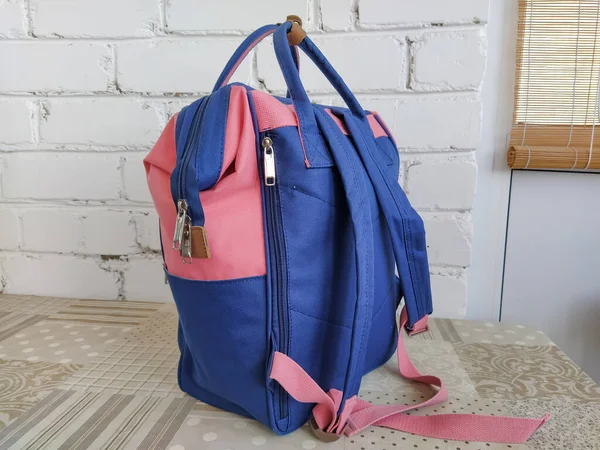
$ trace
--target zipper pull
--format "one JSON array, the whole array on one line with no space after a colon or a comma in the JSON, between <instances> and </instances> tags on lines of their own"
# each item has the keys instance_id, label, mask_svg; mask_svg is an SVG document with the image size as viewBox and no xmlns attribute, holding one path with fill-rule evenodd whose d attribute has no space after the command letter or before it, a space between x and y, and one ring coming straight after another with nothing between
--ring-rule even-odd
<instances>
[{"instance_id":1,"label":"zipper pull","mask_svg":"<svg viewBox=\"0 0 600 450\"><path fill-rule=\"evenodd\" d=\"M177 201L177 208L178 208L176 221L175 226L175 230L172 244L172 248L176 250L181 250L183 235L184 228L187 215L187 210L188 206L186 200L182 199Z\"/></svg>"},{"instance_id":2,"label":"zipper pull","mask_svg":"<svg viewBox=\"0 0 600 450\"><path fill-rule=\"evenodd\" d=\"M266 136L262 140L263 153L264 165L264 181L266 186L271 186L275 185L276 177L275 159L272 139Z\"/></svg>"},{"instance_id":3,"label":"zipper pull","mask_svg":"<svg viewBox=\"0 0 600 450\"><path fill-rule=\"evenodd\" d=\"M188 264L192 264L192 228L191 221L190 217L186 215L182 235L181 252L181 256L183 263Z\"/></svg>"}]
</instances>

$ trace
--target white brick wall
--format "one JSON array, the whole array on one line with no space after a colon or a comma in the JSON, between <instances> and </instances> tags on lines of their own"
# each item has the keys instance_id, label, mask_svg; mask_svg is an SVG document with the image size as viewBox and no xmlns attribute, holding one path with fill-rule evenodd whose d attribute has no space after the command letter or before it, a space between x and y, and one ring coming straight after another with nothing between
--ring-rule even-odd
<instances>
[{"instance_id":1,"label":"white brick wall","mask_svg":"<svg viewBox=\"0 0 600 450\"><path fill-rule=\"evenodd\" d=\"M4 61L11 70L0 70L0 86L4 92L30 92L101 91L106 90L107 84L106 71L101 63L109 56L109 48L104 44L85 42L63 42L55 40L40 41L36 40L27 41L5 41L0 44L0 60Z\"/></svg>"},{"instance_id":2,"label":"white brick wall","mask_svg":"<svg viewBox=\"0 0 600 450\"><path fill-rule=\"evenodd\" d=\"M81 144L111 146L151 146L159 136L159 116L153 101L147 101L137 98L115 98L91 99L49 98L43 101L44 116L40 122L40 138L42 143L69 144Z\"/></svg>"},{"instance_id":3,"label":"white brick wall","mask_svg":"<svg viewBox=\"0 0 600 450\"><path fill-rule=\"evenodd\" d=\"M146 92L210 92L227 61L242 40L238 38L222 38L216 39L207 37L200 39L173 38L147 41L141 40L117 44L118 65L117 70L117 78L120 88L127 91ZM251 59L246 59L238 69L232 81L248 82L250 78Z\"/></svg>"},{"instance_id":4,"label":"white brick wall","mask_svg":"<svg viewBox=\"0 0 600 450\"><path fill-rule=\"evenodd\" d=\"M165 282L162 261L156 258L151 259L143 258L130 259L130 263L124 273L124 279L125 281L123 294L124 298L133 299L142 299L148 301L164 301L172 296L168 286Z\"/></svg>"},{"instance_id":5,"label":"white brick wall","mask_svg":"<svg viewBox=\"0 0 600 450\"><path fill-rule=\"evenodd\" d=\"M24 294L82 298L114 299L119 297L121 273L103 268L94 259L73 255L69 255L41 253L37 254L7 252L2 255L3 276L6 292L16 292Z\"/></svg>"},{"instance_id":6,"label":"white brick wall","mask_svg":"<svg viewBox=\"0 0 600 450\"><path fill-rule=\"evenodd\" d=\"M19 245L19 219L16 211L9 209L2 209L0 212L0 230L3 230L0 234L0 247L3 249L16 249Z\"/></svg>"},{"instance_id":7,"label":"white brick wall","mask_svg":"<svg viewBox=\"0 0 600 450\"><path fill-rule=\"evenodd\" d=\"M451 213L429 212L420 212L425 224L427 236L428 255L430 264L434 265L445 266L468 267L470 263L471 249L472 228L471 217L469 213Z\"/></svg>"},{"instance_id":8,"label":"white brick wall","mask_svg":"<svg viewBox=\"0 0 600 450\"><path fill-rule=\"evenodd\" d=\"M22 2L19 0L5 0L0 3L0 37L11 37L15 38L19 37L23 37L27 34L24 28L24 12L22 9Z\"/></svg>"},{"instance_id":9,"label":"white brick wall","mask_svg":"<svg viewBox=\"0 0 600 450\"><path fill-rule=\"evenodd\" d=\"M5 143L25 143L31 140L31 123L32 105L24 100L3 99L0 103L0 123L3 124L0 136L0 142Z\"/></svg>"},{"instance_id":10,"label":"white brick wall","mask_svg":"<svg viewBox=\"0 0 600 450\"><path fill-rule=\"evenodd\" d=\"M441 317L460 318L466 316L466 300L467 286L465 273L457 272L453 270L440 270L433 267L431 277L431 283L432 295L435 300L435 307L434 316Z\"/></svg>"},{"instance_id":11,"label":"white brick wall","mask_svg":"<svg viewBox=\"0 0 600 450\"><path fill-rule=\"evenodd\" d=\"M223 66L244 35L264 23L281 21L290 13L301 15L314 40L354 91L365 108L379 112L394 133L402 157L401 180L413 204L423 217L427 231L436 314L458 316L465 315L468 270L471 258L472 210L477 170L475 151L479 147L482 109L480 92L486 61L487 0L428 1L410 0L303 0L262 2L260 6L240 0L201 2L189 0L86 0L0 0L0 58L11 70L0 70L0 232L0 292L160 301L171 298L163 279L157 223L141 162L171 115L200 95L211 90ZM269 42L248 57L234 78L258 88L279 92L286 90ZM330 104L341 104L333 89L307 58L302 57L301 73L304 84L315 100Z\"/></svg>"},{"instance_id":12,"label":"white brick wall","mask_svg":"<svg viewBox=\"0 0 600 450\"><path fill-rule=\"evenodd\" d=\"M317 37L313 40L351 89L355 91L400 90L406 87L406 43L404 39L394 35L384 36L361 36L344 35L331 37ZM272 45L260 46L258 53L258 78L263 80L267 89L281 92L286 90L284 80L279 70ZM318 69L307 59L305 64L301 64L302 81L306 90L315 92L332 90L331 85ZM364 70L357 70L357 66L361 66Z\"/></svg>"},{"instance_id":13,"label":"white brick wall","mask_svg":"<svg viewBox=\"0 0 600 450\"><path fill-rule=\"evenodd\" d=\"M120 255L127 255L138 252L138 247L136 243L136 238L135 227L133 219L127 211L94 210L86 213L82 219L83 253L89 254Z\"/></svg>"},{"instance_id":14,"label":"white brick wall","mask_svg":"<svg viewBox=\"0 0 600 450\"><path fill-rule=\"evenodd\" d=\"M307 20L308 0L302 0L272 1L252 4L251 6L242 0L225 0L200 2L196 0L170 0L170 6L167 10L167 27L170 32L196 32L205 31L219 33L228 32L250 32L267 23L275 23L283 21L288 14L295 14Z\"/></svg>"},{"instance_id":15,"label":"white brick wall","mask_svg":"<svg viewBox=\"0 0 600 450\"><path fill-rule=\"evenodd\" d=\"M454 90L477 89L482 81L486 59L484 44L484 37L480 30L479 31L426 33L419 35L410 36L412 69L409 86L414 90L420 90L424 91L435 90L441 91L448 90ZM441 66L445 67L443 71L435 70Z\"/></svg>"},{"instance_id":16,"label":"white brick wall","mask_svg":"<svg viewBox=\"0 0 600 450\"><path fill-rule=\"evenodd\" d=\"M159 12L156 0L113 0L91 1L69 0L30 0L33 30L37 37L83 37L87 36L102 37L139 36L146 36L157 30L159 26Z\"/></svg>"},{"instance_id":17,"label":"white brick wall","mask_svg":"<svg viewBox=\"0 0 600 450\"><path fill-rule=\"evenodd\" d=\"M475 194L476 172L476 165L474 161L459 157L435 156L425 155L418 158L411 158L404 162L407 167L405 179L405 190L414 208L430 210L467 210L471 209Z\"/></svg>"},{"instance_id":18,"label":"white brick wall","mask_svg":"<svg viewBox=\"0 0 600 450\"><path fill-rule=\"evenodd\" d=\"M428 25L443 26L449 24L479 23L487 21L488 2L481 0L457 0L453 1L443 0L429 0L425 1L413 0L365 0L360 2L360 24L373 27L385 25L391 26L408 25Z\"/></svg>"},{"instance_id":19,"label":"white brick wall","mask_svg":"<svg viewBox=\"0 0 600 450\"><path fill-rule=\"evenodd\" d=\"M142 250L149 252L159 252L161 249L158 225L158 214L153 210L145 212L143 211L133 215L133 219L136 232L136 242Z\"/></svg>"},{"instance_id":20,"label":"white brick wall","mask_svg":"<svg viewBox=\"0 0 600 450\"><path fill-rule=\"evenodd\" d=\"M25 209L21 212L22 232L22 238L21 249L36 252L45 252L72 253L81 252L85 240L81 224L83 211L48 208L42 209Z\"/></svg>"},{"instance_id":21,"label":"white brick wall","mask_svg":"<svg viewBox=\"0 0 600 450\"><path fill-rule=\"evenodd\" d=\"M119 170L120 160L119 156L109 153L97 154L86 154L82 153L74 154L54 152L43 153L23 151L10 153L3 155L2 193L6 199L39 200L106 200L119 198L121 179Z\"/></svg>"},{"instance_id":22,"label":"white brick wall","mask_svg":"<svg viewBox=\"0 0 600 450\"><path fill-rule=\"evenodd\" d=\"M147 185L145 170L143 163L144 154L141 153L125 156L122 161L123 167L123 178L125 189L124 195L127 200L137 202L152 202L152 200Z\"/></svg>"},{"instance_id":23,"label":"white brick wall","mask_svg":"<svg viewBox=\"0 0 600 450\"><path fill-rule=\"evenodd\" d=\"M355 25L357 16L356 11L352 6L352 0L327 0L320 3L320 9L322 17L323 27L326 31L343 30L347 30L352 29Z\"/></svg>"},{"instance_id":24,"label":"white brick wall","mask_svg":"<svg viewBox=\"0 0 600 450\"><path fill-rule=\"evenodd\" d=\"M400 148L411 148L427 150L464 149L475 150L480 138L481 116L481 105L477 95L468 94L459 96L441 94L437 96L408 96L399 100L396 109L393 131Z\"/></svg>"}]
</instances>

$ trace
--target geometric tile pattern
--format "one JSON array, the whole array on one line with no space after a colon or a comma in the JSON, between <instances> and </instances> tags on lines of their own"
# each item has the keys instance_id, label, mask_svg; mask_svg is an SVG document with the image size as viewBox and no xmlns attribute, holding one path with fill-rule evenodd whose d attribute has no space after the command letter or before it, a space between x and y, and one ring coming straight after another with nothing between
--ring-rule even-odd
<instances>
[{"instance_id":1,"label":"geometric tile pattern","mask_svg":"<svg viewBox=\"0 0 600 450\"><path fill-rule=\"evenodd\" d=\"M147 318L161 308L162 304L144 302L122 301L116 301L110 302L99 300L86 300L71 303L63 308L57 309L54 313L49 316L49 320L54 320L63 322L82 323L120 327L128 327L137 326L143 324Z\"/></svg>"},{"instance_id":2,"label":"geometric tile pattern","mask_svg":"<svg viewBox=\"0 0 600 450\"><path fill-rule=\"evenodd\" d=\"M170 396L184 396L177 385L177 366L179 358L179 351L177 346L171 345L167 346L123 343L109 347L106 356L95 361L76 373L63 384L62 389L72 389L80 391L105 392L128 395L157 396L163 397Z\"/></svg>"}]
</instances>

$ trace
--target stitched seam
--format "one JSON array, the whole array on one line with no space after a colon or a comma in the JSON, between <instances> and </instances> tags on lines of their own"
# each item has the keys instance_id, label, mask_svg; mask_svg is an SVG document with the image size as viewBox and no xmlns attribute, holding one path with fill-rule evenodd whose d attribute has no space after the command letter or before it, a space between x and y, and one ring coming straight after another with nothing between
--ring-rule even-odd
<instances>
[{"instance_id":1,"label":"stitched seam","mask_svg":"<svg viewBox=\"0 0 600 450\"><path fill-rule=\"evenodd\" d=\"M282 182L278 183L284 187L292 191L301 193L312 198L319 200L324 203L328 204L330 206L335 208L337 206L336 205L325 200L317 196L302 189L296 187L292 187Z\"/></svg>"},{"instance_id":2,"label":"stitched seam","mask_svg":"<svg viewBox=\"0 0 600 450\"><path fill-rule=\"evenodd\" d=\"M221 145L218 145L219 148L215 151L218 151L220 156L219 161L220 159L219 169L214 181L211 181L210 185L213 186L218 182L223 168L224 161L226 126L228 115L229 104L230 98L230 93L231 89L225 86L226 91L226 101L222 101L223 105L222 111L224 111L224 118L220 132L221 139L220 141ZM200 152L198 152L196 156L196 168L198 165L198 160L200 156ZM208 109L208 103L207 106Z\"/></svg>"},{"instance_id":3,"label":"stitched seam","mask_svg":"<svg viewBox=\"0 0 600 450\"><path fill-rule=\"evenodd\" d=\"M295 105L291 104L293 105L293 111L298 123L298 127L297 128L299 139L303 152L306 163L305 164L309 167L311 166L307 151L307 145L305 145L305 141L301 127L300 119L296 109ZM288 87L291 96L292 90L292 89Z\"/></svg>"},{"instance_id":4,"label":"stitched seam","mask_svg":"<svg viewBox=\"0 0 600 450\"><path fill-rule=\"evenodd\" d=\"M386 133L388 138L392 143L395 149L397 150L397 145L393 136L385 123L378 113L374 112L373 115L374 116L376 120L384 130Z\"/></svg>"},{"instance_id":5,"label":"stitched seam","mask_svg":"<svg viewBox=\"0 0 600 450\"><path fill-rule=\"evenodd\" d=\"M261 275L244 278L237 279L223 280L198 280L186 278L181 277L167 272L168 276L177 279L184 281L192 282L196 282L210 284L241 284L251 282L257 279L265 278L265 275Z\"/></svg>"},{"instance_id":6,"label":"stitched seam","mask_svg":"<svg viewBox=\"0 0 600 450\"><path fill-rule=\"evenodd\" d=\"M394 164L394 160L392 158L384 148L377 141L379 139L386 138L383 136L381 137L376 139L375 142L379 151L379 152L385 160L385 165L390 166Z\"/></svg>"},{"instance_id":7,"label":"stitched seam","mask_svg":"<svg viewBox=\"0 0 600 450\"><path fill-rule=\"evenodd\" d=\"M290 306L289 310L320 321L328 324L349 329L352 329L352 327L347 325L340 324L324 319L311 315L302 311L300 311Z\"/></svg>"},{"instance_id":8,"label":"stitched seam","mask_svg":"<svg viewBox=\"0 0 600 450\"><path fill-rule=\"evenodd\" d=\"M377 217L372 221L373 226L374 225L380 221L381 217L381 210L379 210L378 213Z\"/></svg>"},{"instance_id":9,"label":"stitched seam","mask_svg":"<svg viewBox=\"0 0 600 450\"><path fill-rule=\"evenodd\" d=\"M383 300L381 304L375 313L373 314L371 322L373 322L380 312L382 311L383 307L388 299L390 298L390 292L392 292L393 291L395 286L395 281L394 283L390 288L387 293L384 300Z\"/></svg>"},{"instance_id":10,"label":"stitched seam","mask_svg":"<svg viewBox=\"0 0 600 450\"><path fill-rule=\"evenodd\" d=\"M202 130L204 123L205 125L204 119L206 110L210 101L214 97L208 96L205 99L205 104L199 106L199 109L204 106L204 110L200 111L201 115L197 118L201 120L201 122L198 126L200 127L198 134L198 143L201 143ZM194 180L197 186L199 183L197 169L200 156L201 152L199 147L198 150L194 156ZM184 190L187 183L187 175L185 171L184 171L182 180L183 182ZM195 145L195 143L190 142L190 145ZM191 125L192 127L194 124L193 119ZM191 156L189 162L191 162L192 160ZM187 138L186 141L187 144ZM185 146L184 149L185 152Z\"/></svg>"},{"instance_id":11,"label":"stitched seam","mask_svg":"<svg viewBox=\"0 0 600 450\"><path fill-rule=\"evenodd\" d=\"M288 309L288 320L289 318L289 312L290 308L289 304L290 300L290 268L289 259L288 236L286 224L283 215L282 207L280 201L280 210L282 226L284 237L285 254L287 274L287 288L286 297L287 299L285 307ZM289 321L289 334L288 343L291 349L291 345L293 333L293 327L290 319ZM278 189L280 187L274 186Z\"/></svg>"},{"instance_id":12,"label":"stitched seam","mask_svg":"<svg viewBox=\"0 0 600 450\"><path fill-rule=\"evenodd\" d=\"M203 256L205 259L208 255L206 243L206 235L203 231L203 238L201 241L202 246L203 250Z\"/></svg>"},{"instance_id":13,"label":"stitched seam","mask_svg":"<svg viewBox=\"0 0 600 450\"><path fill-rule=\"evenodd\" d=\"M287 234L286 226L283 214L282 207L280 201L279 208L280 220L281 220L284 237L285 256L287 276L286 285L287 283L286 301L284 307L287 308L289 332L287 345L289 349L289 353L291 353L293 338L293 329L294 329L290 313L290 275L289 252ZM288 398L287 413L285 420L286 427L289 427L292 408L290 407L290 403ZM281 198L281 194L279 186L274 186L278 191L277 195Z\"/></svg>"}]
</instances>

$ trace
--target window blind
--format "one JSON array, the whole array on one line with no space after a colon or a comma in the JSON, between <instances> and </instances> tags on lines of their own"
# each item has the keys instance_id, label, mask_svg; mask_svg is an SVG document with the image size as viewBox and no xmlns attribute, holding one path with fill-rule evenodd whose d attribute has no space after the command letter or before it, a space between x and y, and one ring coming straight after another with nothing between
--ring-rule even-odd
<instances>
[{"instance_id":1,"label":"window blind","mask_svg":"<svg viewBox=\"0 0 600 450\"><path fill-rule=\"evenodd\" d=\"M600 75L600 2L587 0L519 0L513 124L509 138L508 165L515 169L600 169Z\"/></svg>"}]
</instances>

